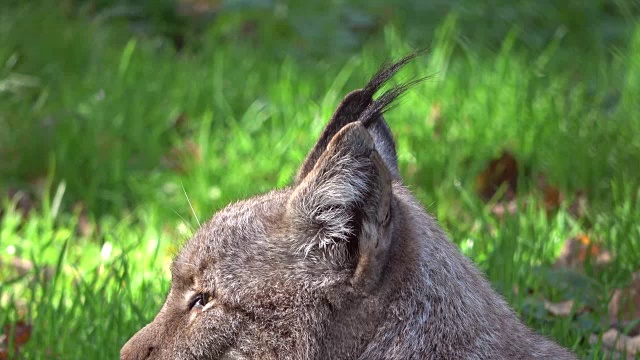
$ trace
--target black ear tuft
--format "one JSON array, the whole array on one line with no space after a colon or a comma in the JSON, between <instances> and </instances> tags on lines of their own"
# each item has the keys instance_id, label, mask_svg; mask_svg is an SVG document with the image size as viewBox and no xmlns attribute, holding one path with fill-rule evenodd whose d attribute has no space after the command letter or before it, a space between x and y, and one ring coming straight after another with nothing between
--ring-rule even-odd
<instances>
[{"instance_id":1,"label":"black ear tuft","mask_svg":"<svg viewBox=\"0 0 640 360\"><path fill-rule=\"evenodd\" d=\"M320 136L314 147L308 155L298 172L294 183L298 185L311 170L335 134L348 124L357 121L361 121L365 127L369 130L379 146L378 151L394 177L399 177L394 141L390 130L382 117L383 114L397 98L413 86L427 78L418 79L391 88L377 99L373 100L374 94L392 77L407 64L425 50L411 54L394 63L387 63L382 66L364 88L351 92L344 98Z\"/></svg>"},{"instance_id":2,"label":"black ear tuft","mask_svg":"<svg viewBox=\"0 0 640 360\"><path fill-rule=\"evenodd\" d=\"M363 111L360 115L357 120L361 122L368 128L379 119L384 112L390 109L390 105L399 97L412 87L421 82L429 78L430 77L425 77L413 80L406 83L395 86L385 92L377 99L371 102Z\"/></svg>"},{"instance_id":3,"label":"black ear tuft","mask_svg":"<svg viewBox=\"0 0 640 360\"><path fill-rule=\"evenodd\" d=\"M363 90L370 98L392 77L401 69L419 55L425 51L423 50L412 53L396 62L390 63L384 63L368 83Z\"/></svg>"}]
</instances>

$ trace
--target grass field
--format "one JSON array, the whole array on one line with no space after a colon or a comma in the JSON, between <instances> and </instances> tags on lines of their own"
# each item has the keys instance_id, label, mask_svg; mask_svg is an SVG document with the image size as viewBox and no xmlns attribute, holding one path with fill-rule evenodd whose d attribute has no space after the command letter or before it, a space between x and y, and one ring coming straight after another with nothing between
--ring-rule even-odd
<instances>
[{"instance_id":1,"label":"grass field","mask_svg":"<svg viewBox=\"0 0 640 360\"><path fill-rule=\"evenodd\" d=\"M0 325L26 321L31 323L30 339L19 349L24 358L97 359L115 358L126 340L157 313L168 288L170 259L197 227L197 219L206 219L228 202L287 185L344 94L363 85L383 61L400 57L419 47L429 47L429 52L401 72L399 81L432 74L430 80L410 91L386 117L398 141L401 172L415 194L530 325L590 360L604 357L600 344L589 344L590 335L603 333L612 290L626 285L640 268L640 33L636 3L596 1L593 6L570 0L565 6L494 3L514 18L492 23L461 1L459 12L434 12L428 19L400 10L369 35L342 33L333 20L318 16L320 28L309 34L277 17L259 22L263 14L283 12L281 7L223 12L186 48L179 52L156 30L137 31L126 18L109 20L42 1L0 4L0 303ZM520 205L513 215L496 216L477 192L478 177L506 149L516 157L519 170L517 200ZM614 261L602 269L588 264L579 273L552 268L566 240L582 233L613 253ZM542 299L557 301L572 299L590 309L561 318L545 311ZM545 210L545 192L536 184L539 173L567 198L550 211ZM585 213L576 217L570 206L581 191L589 199ZM386 8L372 6L355 15L386 14ZM332 2L331 15L348 7L340 2ZM303 6L290 6L291 19Z\"/></svg>"}]
</instances>

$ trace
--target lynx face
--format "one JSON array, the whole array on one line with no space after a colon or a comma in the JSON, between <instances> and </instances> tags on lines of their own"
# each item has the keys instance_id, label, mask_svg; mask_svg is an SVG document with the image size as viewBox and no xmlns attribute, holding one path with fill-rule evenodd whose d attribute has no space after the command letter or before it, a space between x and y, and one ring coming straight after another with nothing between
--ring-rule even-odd
<instances>
[{"instance_id":1,"label":"lynx face","mask_svg":"<svg viewBox=\"0 0 640 360\"><path fill-rule=\"evenodd\" d=\"M393 137L381 114L409 85L392 88L374 101L373 95L387 79L410 60L411 56L378 72L365 87L346 95L300 169L292 186L230 205L218 213L191 238L173 263L171 288L164 305L153 321L133 336L121 350L121 359L324 359L530 358L535 357L573 358L568 352L525 328L468 260L463 257L402 185L398 170Z\"/></svg>"},{"instance_id":2,"label":"lynx face","mask_svg":"<svg viewBox=\"0 0 640 360\"><path fill-rule=\"evenodd\" d=\"M378 187L390 186L390 176L383 177L387 184L377 184L363 177L377 174L378 166L382 171L384 165L375 150L373 140L360 122L346 127L329 146L328 155L321 159L321 168L295 188L271 193L231 205L220 212L197 232L175 260L172 269L172 286L166 302L154 321L133 337L122 351L122 358L160 358L183 359L218 358L266 358L294 354L304 357L318 350L333 330L326 329L337 308L356 305L362 295L353 281L357 260L351 239L359 235L378 240L377 228L386 222L376 211L369 215L363 208L358 219L353 217L360 202L376 201ZM355 146L355 151L343 148L343 141ZM387 188L386 210L390 209ZM380 223L368 222L371 216ZM350 348L360 345L357 341Z\"/></svg>"}]
</instances>

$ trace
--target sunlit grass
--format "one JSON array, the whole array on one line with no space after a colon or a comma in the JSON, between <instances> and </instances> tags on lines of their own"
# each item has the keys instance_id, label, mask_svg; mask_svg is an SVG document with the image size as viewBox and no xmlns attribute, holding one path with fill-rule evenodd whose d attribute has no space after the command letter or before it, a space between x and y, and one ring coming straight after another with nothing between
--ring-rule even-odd
<instances>
[{"instance_id":1,"label":"sunlit grass","mask_svg":"<svg viewBox=\"0 0 640 360\"><path fill-rule=\"evenodd\" d=\"M0 325L28 318L33 324L32 338L21 351L28 358L116 358L121 344L158 311L169 284L169 260L198 225L192 210L202 222L226 203L287 184L343 95L365 83L382 62L404 55L413 49L392 26L353 56L320 61L287 56L273 61L268 49L221 40L219 28L209 30L198 53L179 53L153 39L132 38L123 26L100 26L81 19L69 20L57 12L24 5L0 15L0 185L7 186L44 179L41 208L24 219L7 200L0 226L0 258L6 263L17 257L30 262L34 268L20 276L8 266L0 266ZM606 313L609 290L624 283L640 266L640 198L638 183L640 156L640 27L627 47L589 57L579 53L573 66L558 65L553 59L569 55L560 32L539 52L513 48L522 34L511 31L496 52L464 47L454 16L441 21L429 53L400 73L398 81L432 74L432 78L406 95L386 117L398 141L400 167L408 185L439 220L466 255L471 257L530 325L586 357L600 357L585 339L600 326L596 320ZM602 273L586 273L598 293L594 313L577 321L543 315L519 289L529 289L555 300L567 295L555 288L563 280L545 273L566 239L584 231L601 240L618 255L616 262ZM498 220L474 192L476 175L505 148L515 154L523 170L521 200L529 203L514 215ZM570 197L580 188L589 195L589 211L584 219L573 219L565 206L548 216L538 198L525 195L535 191L535 175L541 173ZM95 227L87 235L78 230L79 214L73 207L79 202L90 210L87 220ZM33 27L34 17L42 28Z\"/></svg>"}]
</instances>

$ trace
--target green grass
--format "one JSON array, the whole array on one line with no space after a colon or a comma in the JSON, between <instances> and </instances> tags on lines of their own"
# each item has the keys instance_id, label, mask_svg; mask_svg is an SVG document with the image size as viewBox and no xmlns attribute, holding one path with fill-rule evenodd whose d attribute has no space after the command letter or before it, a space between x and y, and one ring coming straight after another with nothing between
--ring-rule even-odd
<instances>
[{"instance_id":1,"label":"green grass","mask_svg":"<svg viewBox=\"0 0 640 360\"><path fill-rule=\"evenodd\" d=\"M475 28L469 25L483 13L462 11L459 16L434 16L424 32L401 10L387 26L359 46L349 45L321 56L334 34L328 33L314 50L306 42L294 52L283 48L292 30L276 31L281 24L267 22L257 38L244 39L234 31L254 12L234 12L206 29L195 48L178 53L161 36L133 35L125 21L98 23L85 15L69 16L63 10L38 3L0 5L0 189L16 188L32 191L38 208L25 219L6 198L0 225L0 325L26 319L33 323L32 337L21 351L28 358L114 358L128 337L155 315L169 286L169 260L198 225L185 193L199 219L206 219L228 202L286 185L344 94L365 83L383 61L403 56L415 47L430 46L430 52L400 73L399 80L433 74L433 78L406 95L387 117L397 139L401 170L413 191L530 325L587 358L602 358L602 353L586 341L592 332L600 333L611 289L623 285L640 266L640 74L640 26L628 19L616 24L616 40L610 43L579 25L600 18L595 8L576 19L566 15L567 9L546 8L550 32L529 33L526 26L492 29L484 20ZM474 190L476 176L505 148L515 154L522 169L520 199L530 205L503 219L496 218ZM549 269L565 240L582 231L600 240L616 254L616 262L600 272L589 268L577 280ZM590 196L587 216L576 220L568 214L567 203L548 216L534 194L536 173L541 173L570 197L580 188ZM591 305L593 311L573 319L551 317L525 291L513 292L514 285L553 300L572 298ZM78 202L89 210L87 218L95 227L91 234L78 233ZM7 263L16 258L32 261L34 269L20 276ZM175 159L170 149L198 148ZM441 108L438 124L429 121L435 104ZM513 5L516 15L527 11L526 5ZM573 20L564 27L556 25L569 18Z\"/></svg>"}]
</instances>

